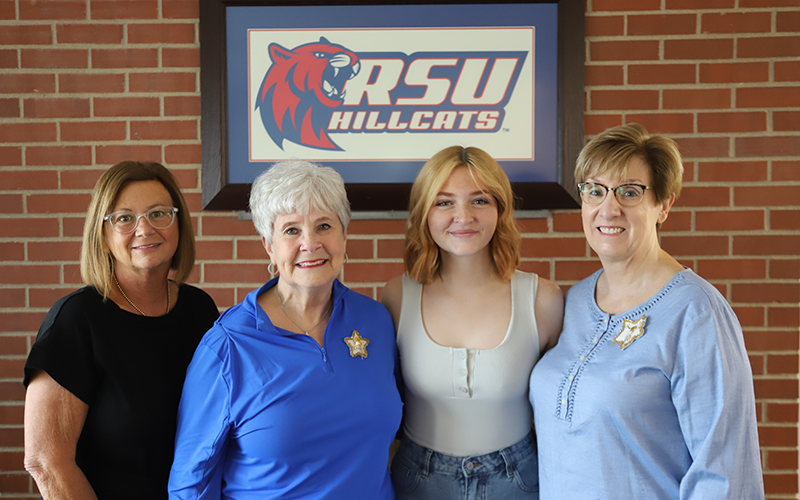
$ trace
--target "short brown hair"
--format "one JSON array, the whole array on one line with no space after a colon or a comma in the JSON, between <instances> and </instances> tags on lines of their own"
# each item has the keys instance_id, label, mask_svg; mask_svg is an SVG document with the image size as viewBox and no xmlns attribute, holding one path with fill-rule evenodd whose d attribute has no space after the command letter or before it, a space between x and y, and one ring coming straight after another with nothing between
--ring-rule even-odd
<instances>
[{"instance_id":1,"label":"short brown hair","mask_svg":"<svg viewBox=\"0 0 800 500\"><path fill-rule=\"evenodd\" d=\"M429 283L438 275L441 262L440 249L433 239L428 226L428 217L436 196L456 168L465 166L476 184L496 201L498 212L497 226L489 244L494 268L497 275L504 279L511 279L520 261L520 250L521 236L513 217L514 197L508 177L496 161L483 150L472 147L452 146L437 153L422 167L412 187L409 206L409 223L406 234L404 253L405 268L411 278L423 284Z\"/></svg>"},{"instance_id":2,"label":"short brown hair","mask_svg":"<svg viewBox=\"0 0 800 500\"><path fill-rule=\"evenodd\" d=\"M174 270L173 280L180 284L186 281L194 265L195 253L195 244L191 218L188 207L173 175L161 164L152 162L122 161L109 168L100 178L95 185L85 221L80 260L81 276L86 284L94 286L107 298L113 283L113 259L104 237L104 231L113 229L107 227L103 218L113 206L121 190L131 182L144 181L159 181L169 193L173 204L178 210L179 242L170 267Z\"/></svg>"},{"instance_id":3,"label":"short brown hair","mask_svg":"<svg viewBox=\"0 0 800 500\"><path fill-rule=\"evenodd\" d=\"M664 201L674 194L676 197L680 194L684 169L677 144L669 138L658 135L650 135L644 127L636 123L632 123L607 129L587 143L579 155L575 170L575 179L577 183L585 182L590 176L610 172L624 176L631 160L638 156L649 168L653 193L658 204Z\"/></svg>"}]
</instances>

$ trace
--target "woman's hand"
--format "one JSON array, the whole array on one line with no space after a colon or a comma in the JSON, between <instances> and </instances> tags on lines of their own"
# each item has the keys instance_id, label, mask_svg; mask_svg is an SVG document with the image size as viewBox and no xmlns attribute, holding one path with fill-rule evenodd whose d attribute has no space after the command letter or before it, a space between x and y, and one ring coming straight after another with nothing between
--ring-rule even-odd
<instances>
[{"instance_id":1,"label":"woman's hand","mask_svg":"<svg viewBox=\"0 0 800 500\"><path fill-rule=\"evenodd\" d=\"M34 479L42 496L46 500L52 499L65 500L97 500L96 495L83 473L75 462L76 448L88 412L89 406L59 384L45 372L39 371L29 383L26 394L24 418L24 439L25 449L24 466Z\"/></svg>"}]
</instances>

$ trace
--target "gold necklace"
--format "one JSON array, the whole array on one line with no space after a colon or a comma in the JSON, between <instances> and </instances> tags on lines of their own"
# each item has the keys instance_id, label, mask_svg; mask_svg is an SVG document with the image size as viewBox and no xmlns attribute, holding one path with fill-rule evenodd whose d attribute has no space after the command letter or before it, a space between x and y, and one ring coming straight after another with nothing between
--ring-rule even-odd
<instances>
[{"instance_id":1,"label":"gold necklace","mask_svg":"<svg viewBox=\"0 0 800 500\"><path fill-rule=\"evenodd\" d=\"M118 289L127 302L137 311L143 316L147 316L140 308L135 305L125 293L121 287L120 283L119 283L115 273L114 272L113 277L115 282ZM170 293L169 280L167 280L167 302L166 313L170 312L169 311L170 303Z\"/></svg>"},{"instance_id":2,"label":"gold necklace","mask_svg":"<svg viewBox=\"0 0 800 500\"><path fill-rule=\"evenodd\" d=\"M279 300L279 305L281 309L288 319L302 332L306 335L310 337L310 332L312 331L323 322L328 314L330 308L332 308L332 301L326 309L319 322L307 331L303 329L300 325L295 322L285 309L283 304L283 300L279 293L278 293L276 289L276 294Z\"/></svg>"}]
</instances>

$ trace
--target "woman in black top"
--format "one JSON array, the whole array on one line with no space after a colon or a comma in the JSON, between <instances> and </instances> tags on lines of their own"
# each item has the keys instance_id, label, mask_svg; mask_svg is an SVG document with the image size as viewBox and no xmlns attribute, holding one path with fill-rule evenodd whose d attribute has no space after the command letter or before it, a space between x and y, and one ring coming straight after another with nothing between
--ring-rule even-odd
<instances>
[{"instance_id":1,"label":"woman in black top","mask_svg":"<svg viewBox=\"0 0 800 500\"><path fill-rule=\"evenodd\" d=\"M184 284L195 263L194 239L189 211L173 176L159 163L119 162L102 175L94 189L85 224L81 256L81 275L87 286L60 299L49 312L40 329L25 366L26 403L25 408L25 466L35 480L43 498L115 499L148 499L167 498L167 482L173 455L177 408L187 367L199 341L219 314L211 297L197 288Z\"/></svg>"}]
</instances>

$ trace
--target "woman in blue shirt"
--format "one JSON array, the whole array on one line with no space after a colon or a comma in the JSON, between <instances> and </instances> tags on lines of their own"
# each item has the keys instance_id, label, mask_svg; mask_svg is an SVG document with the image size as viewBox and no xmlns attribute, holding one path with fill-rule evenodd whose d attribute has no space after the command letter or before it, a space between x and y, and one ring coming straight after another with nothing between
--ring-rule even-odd
<instances>
[{"instance_id":1,"label":"woman in blue shirt","mask_svg":"<svg viewBox=\"0 0 800 500\"><path fill-rule=\"evenodd\" d=\"M680 191L683 168L677 146L668 138L649 135L641 125L631 124L609 129L587 144L578 159L575 176L581 194L583 228L590 245L600 258L602 269L570 288L566 298L564 326L558 344L535 366L529 385L539 449L541 499L651 499L668 500L759 499L764 497L760 463L752 376L740 326L730 306L718 291L659 247L658 231Z\"/></svg>"},{"instance_id":2,"label":"woman in blue shirt","mask_svg":"<svg viewBox=\"0 0 800 500\"><path fill-rule=\"evenodd\" d=\"M402 405L395 381L396 349L392 319L387 310L376 301L349 290L337 280L346 259L344 240L350 212L342 178L332 169L300 161L278 163L255 179L249 200L254 222L270 260L269 271L277 276L224 313L200 343L188 370L179 410L175 457L169 481L170 499L341 499L392 500L394 496L388 471L389 449L400 423Z\"/></svg>"}]
</instances>

